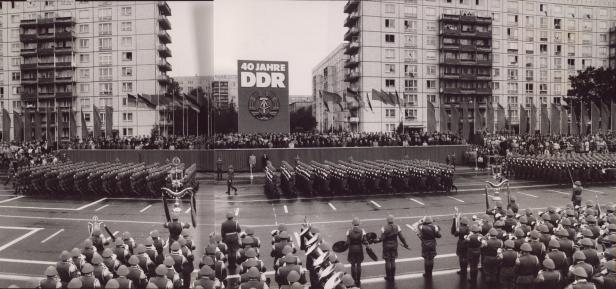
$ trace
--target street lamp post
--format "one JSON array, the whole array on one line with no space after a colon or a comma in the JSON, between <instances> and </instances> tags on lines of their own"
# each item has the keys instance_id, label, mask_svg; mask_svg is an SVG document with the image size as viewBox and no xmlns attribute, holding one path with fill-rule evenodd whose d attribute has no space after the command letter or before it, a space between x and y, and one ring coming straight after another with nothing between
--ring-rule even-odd
<instances>
[{"instance_id":1,"label":"street lamp post","mask_svg":"<svg viewBox=\"0 0 616 289\"><path fill-rule=\"evenodd\" d=\"M478 156L479 158L478 152L478 148L475 148L476 155L475 160L475 171L478 171Z\"/></svg>"}]
</instances>

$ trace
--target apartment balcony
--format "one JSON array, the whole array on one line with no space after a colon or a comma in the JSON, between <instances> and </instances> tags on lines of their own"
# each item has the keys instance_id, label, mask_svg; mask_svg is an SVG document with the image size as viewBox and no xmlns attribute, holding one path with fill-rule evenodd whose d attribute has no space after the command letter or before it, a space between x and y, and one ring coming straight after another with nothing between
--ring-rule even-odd
<instances>
[{"instance_id":1,"label":"apartment balcony","mask_svg":"<svg viewBox=\"0 0 616 289\"><path fill-rule=\"evenodd\" d=\"M492 48L491 47L483 46L477 46L475 47L478 52L491 52L492 50Z\"/></svg>"},{"instance_id":2,"label":"apartment balcony","mask_svg":"<svg viewBox=\"0 0 616 289\"><path fill-rule=\"evenodd\" d=\"M484 32L479 31L475 32L474 36L477 38L487 39L491 39L492 37L492 31L486 31Z\"/></svg>"},{"instance_id":3,"label":"apartment balcony","mask_svg":"<svg viewBox=\"0 0 616 289\"><path fill-rule=\"evenodd\" d=\"M20 51L20 55L25 57L29 56L33 56L37 55L37 49L35 48L22 48Z\"/></svg>"},{"instance_id":4,"label":"apartment balcony","mask_svg":"<svg viewBox=\"0 0 616 289\"><path fill-rule=\"evenodd\" d=\"M75 68L75 66L73 62L69 61L67 62L57 62L56 64L56 68L59 69L70 69Z\"/></svg>"},{"instance_id":5,"label":"apartment balcony","mask_svg":"<svg viewBox=\"0 0 616 289\"><path fill-rule=\"evenodd\" d=\"M448 64L455 65L460 64L460 60L459 59L449 58L445 58L441 60L440 64Z\"/></svg>"},{"instance_id":6,"label":"apartment balcony","mask_svg":"<svg viewBox=\"0 0 616 289\"><path fill-rule=\"evenodd\" d=\"M55 47L55 54L58 55L71 55L73 51L73 47Z\"/></svg>"},{"instance_id":7,"label":"apartment balcony","mask_svg":"<svg viewBox=\"0 0 616 289\"><path fill-rule=\"evenodd\" d=\"M479 66L492 66L492 61L490 60L477 60L476 63Z\"/></svg>"},{"instance_id":8,"label":"apartment balcony","mask_svg":"<svg viewBox=\"0 0 616 289\"><path fill-rule=\"evenodd\" d=\"M463 37L475 37L476 35L476 31L460 31L460 36Z\"/></svg>"},{"instance_id":9,"label":"apartment balcony","mask_svg":"<svg viewBox=\"0 0 616 289\"><path fill-rule=\"evenodd\" d=\"M165 45L158 45L158 50L160 57L166 58L168 57L172 57L172 55L170 49Z\"/></svg>"},{"instance_id":10,"label":"apartment balcony","mask_svg":"<svg viewBox=\"0 0 616 289\"><path fill-rule=\"evenodd\" d=\"M41 77L38 79L38 83L41 84L53 84L55 82L55 78L52 76L50 77Z\"/></svg>"},{"instance_id":11,"label":"apartment balcony","mask_svg":"<svg viewBox=\"0 0 616 289\"><path fill-rule=\"evenodd\" d=\"M461 73L460 75L460 79L463 80L474 80L476 79L476 75L471 73Z\"/></svg>"},{"instance_id":12,"label":"apartment balcony","mask_svg":"<svg viewBox=\"0 0 616 289\"><path fill-rule=\"evenodd\" d=\"M73 98L76 96L74 96L72 91L57 91L55 94L56 98Z\"/></svg>"},{"instance_id":13,"label":"apartment balcony","mask_svg":"<svg viewBox=\"0 0 616 289\"><path fill-rule=\"evenodd\" d=\"M351 41L352 37L358 35L359 33L359 29L356 27L352 27L354 28L351 28L345 33L344 38L345 41Z\"/></svg>"},{"instance_id":14,"label":"apartment balcony","mask_svg":"<svg viewBox=\"0 0 616 289\"><path fill-rule=\"evenodd\" d=\"M166 31L162 30L158 33L159 40L164 44L167 44L172 42L171 37Z\"/></svg>"},{"instance_id":15,"label":"apartment balcony","mask_svg":"<svg viewBox=\"0 0 616 289\"><path fill-rule=\"evenodd\" d=\"M171 10L167 2L165 1L158 1L158 5L160 14L167 16L171 16Z\"/></svg>"},{"instance_id":16,"label":"apartment balcony","mask_svg":"<svg viewBox=\"0 0 616 289\"><path fill-rule=\"evenodd\" d=\"M445 28L440 30L440 35L445 36L458 36L460 35L460 31L459 30L447 29Z\"/></svg>"},{"instance_id":17,"label":"apartment balcony","mask_svg":"<svg viewBox=\"0 0 616 289\"><path fill-rule=\"evenodd\" d=\"M40 42L43 42L50 41L54 40L55 36L55 34L53 33L39 33L38 36L37 40Z\"/></svg>"},{"instance_id":18,"label":"apartment balcony","mask_svg":"<svg viewBox=\"0 0 616 289\"><path fill-rule=\"evenodd\" d=\"M24 43L38 42L38 35L36 34L27 34L24 33L20 34L20 41Z\"/></svg>"},{"instance_id":19,"label":"apartment balcony","mask_svg":"<svg viewBox=\"0 0 616 289\"><path fill-rule=\"evenodd\" d=\"M40 47L42 48L38 48L38 53L36 53L40 56L53 55L54 53L54 48L52 47Z\"/></svg>"},{"instance_id":20,"label":"apartment balcony","mask_svg":"<svg viewBox=\"0 0 616 289\"><path fill-rule=\"evenodd\" d=\"M344 81L347 82L354 82L358 80L359 80L360 76L361 75L357 72L352 72L350 73L346 73L345 76Z\"/></svg>"},{"instance_id":21,"label":"apartment balcony","mask_svg":"<svg viewBox=\"0 0 616 289\"><path fill-rule=\"evenodd\" d=\"M352 42L347 44L346 45L344 53L344 54L349 55L353 55L357 53L360 47L360 44L357 42Z\"/></svg>"},{"instance_id":22,"label":"apartment balcony","mask_svg":"<svg viewBox=\"0 0 616 289\"><path fill-rule=\"evenodd\" d=\"M67 16L69 17L56 17L55 20L55 25L58 26L71 26L75 25L75 20L73 17Z\"/></svg>"},{"instance_id":23,"label":"apartment balcony","mask_svg":"<svg viewBox=\"0 0 616 289\"><path fill-rule=\"evenodd\" d=\"M170 30L171 28L170 22L169 22L168 18L164 15L159 15L158 17L158 21L161 29L166 30Z\"/></svg>"},{"instance_id":24,"label":"apartment balcony","mask_svg":"<svg viewBox=\"0 0 616 289\"><path fill-rule=\"evenodd\" d=\"M20 64L20 68L22 71L31 70L36 70L37 68L37 63L27 63L23 64Z\"/></svg>"},{"instance_id":25,"label":"apartment balcony","mask_svg":"<svg viewBox=\"0 0 616 289\"><path fill-rule=\"evenodd\" d=\"M357 9L360 2L360 0L350 0L345 4L344 9L344 13L350 13L356 10Z\"/></svg>"},{"instance_id":26,"label":"apartment balcony","mask_svg":"<svg viewBox=\"0 0 616 289\"><path fill-rule=\"evenodd\" d=\"M58 40L73 40L77 37L76 36L74 31L59 31L61 32L56 32L56 34L55 38Z\"/></svg>"},{"instance_id":27,"label":"apartment balcony","mask_svg":"<svg viewBox=\"0 0 616 289\"><path fill-rule=\"evenodd\" d=\"M492 79L493 78L489 75L476 75L476 80L485 81L491 81Z\"/></svg>"},{"instance_id":28,"label":"apartment balcony","mask_svg":"<svg viewBox=\"0 0 616 289\"><path fill-rule=\"evenodd\" d=\"M356 13L352 13L346 18L344 23L344 27L348 27L350 28L354 26L357 22L359 18L359 14L355 12Z\"/></svg>"},{"instance_id":29,"label":"apartment balcony","mask_svg":"<svg viewBox=\"0 0 616 289\"><path fill-rule=\"evenodd\" d=\"M55 78L55 82L59 84L68 84L75 83L75 79L74 81L73 76L58 76Z\"/></svg>"},{"instance_id":30,"label":"apartment balcony","mask_svg":"<svg viewBox=\"0 0 616 289\"><path fill-rule=\"evenodd\" d=\"M167 72L172 70L172 67L170 63L169 63L165 60L160 60L158 63L160 70Z\"/></svg>"},{"instance_id":31,"label":"apartment balcony","mask_svg":"<svg viewBox=\"0 0 616 289\"><path fill-rule=\"evenodd\" d=\"M446 80L456 80L460 79L460 75L458 74L442 74L438 77L441 79Z\"/></svg>"},{"instance_id":32,"label":"apartment balcony","mask_svg":"<svg viewBox=\"0 0 616 289\"><path fill-rule=\"evenodd\" d=\"M37 94L39 99L51 99L55 97L55 92L53 91L39 91Z\"/></svg>"},{"instance_id":33,"label":"apartment balcony","mask_svg":"<svg viewBox=\"0 0 616 289\"><path fill-rule=\"evenodd\" d=\"M37 19L23 19L21 20L20 21L20 28L29 28L36 27L37 23Z\"/></svg>"},{"instance_id":34,"label":"apartment balcony","mask_svg":"<svg viewBox=\"0 0 616 289\"><path fill-rule=\"evenodd\" d=\"M476 94L479 95L489 95L493 94L491 92L491 88L476 88L475 91L476 89Z\"/></svg>"},{"instance_id":35,"label":"apartment balcony","mask_svg":"<svg viewBox=\"0 0 616 289\"><path fill-rule=\"evenodd\" d=\"M441 93L446 94L460 94L460 88L441 88L440 91Z\"/></svg>"},{"instance_id":36,"label":"apartment balcony","mask_svg":"<svg viewBox=\"0 0 616 289\"><path fill-rule=\"evenodd\" d=\"M455 43L451 44L441 43L440 48L442 50L447 50L456 51L460 50L460 45Z\"/></svg>"},{"instance_id":37,"label":"apartment balcony","mask_svg":"<svg viewBox=\"0 0 616 289\"><path fill-rule=\"evenodd\" d=\"M472 52L476 51L476 49L474 45L460 45L460 50L463 51Z\"/></svg>"},{"instance_id":38,"label":"apartment balcony","mask_svg":"<svg viewBox=\"0 0 616 289\"><path fill-rule=\"evenodd\" d=\"M492 23L492 18L490 17L482 17L478 16L475 21L478 25L479 24L487 25Z\"/></svg>"},{"instance_id":39,"label":"apartment balcony","mask_svg":"<svg viewBox=\"0 0 616 289\"><path fill-rule=\"evenodd\" d=\"M36 85L38 83L38 79L36 77L32 78L23 78L22 76L21 83L23 85Z\"/></svg>"},{"instance_id":40,"label":"apartment balcony","mask_svg":"<svg viewBox=\"0 0 616 289\"><path fill-rule=\"evenodd\" d=\"M170 83L171 79L170 80L169 76L165 75L158 75L157 78L158 82L163 85Z\"/></svg>"},{"instance_id":41,"label":"apartment balcony","mask_svg":"<svg viewBox=\"0 0 616 289\"><path fill-rule=\"evenodd\" d=\"M21 94L21 100L24 101L35 101L37 97L37 93L33 91L22 91Z\"/></svg>"},{"instance_id":42,"label":"apartment balcony","mask_svg":"<svg viewBox=\"0 0 616 289\"><path fill-rule=\"evenodd\" d=\"M443 14L442 14L440 18L440 21L444 22L453 23L457 23L460 21L460 17L459 15Z\"/></svg>"},{"instance_id":43,"label":"apartment balcony","mask_svg":"<svg viewBox=\"0 0 616 289\"><path fill-rule=\"evenodd\" d=\"M345 61L344 69L345 68L353 68L358 66L359 65L359 61L355 59L352 58Z\"/></svg>"}]
</instances>

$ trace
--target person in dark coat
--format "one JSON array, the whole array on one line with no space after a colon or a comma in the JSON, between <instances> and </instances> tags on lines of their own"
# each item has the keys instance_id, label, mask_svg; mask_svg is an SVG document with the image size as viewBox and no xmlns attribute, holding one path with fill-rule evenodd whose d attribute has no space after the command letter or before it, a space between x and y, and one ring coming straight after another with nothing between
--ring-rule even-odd
<instances>
[{"instance_id":1,"label":"person in dark coat","mask_svg":"<svg viewBox=\"0 0 616 289\"><path fill-rule=\"evenodd\" d=\"M237 188L233 186L234 176L234 170L232 165L230 165L227 173L228 174L227 181L227 190L226 194L229 195L230 195L230 190L233 189L235 193L236 196L237 194Z\"/></svg>"},{"instance_id":2,"label":"person in dark coat","mask_svg":"<svg viewBox=\"0 0 616 289\"><path fill-rule=\"evenodd\" d=\"M434 265L434 259L437 254L436 249L437 244L436 239L441 237L440 229L438 225L434 224L431 216L427 216L423 218L423 223L418 226L418 234L422 244L422 256L424 259L424 269L425 271L423 275L426 278L432 278L432 272Z\"/></svg>"},{"instance_id":3,"label":"person in dark coat","mask_svg":"<svg viewBox=\"0 0 616 289\"><path fill-rule=\"evenodd\" d=\"M468 219L464 217L459 219L459 224L457 224L456 217L454 216L452 225L451 230L451 234L458 238L456 249L456 254L458 257L460 269L457 273L462 276L466 276L468 267L467 250L467 244L464 237L470 233L470 229L468 225Z\"/></svg>"},{"instance_id":4,"label":"person in dark coat","mask_svg":"<svg viewBox=\"0 0 616 289\"><path fill-rule=\"evenodd\" d=\"M346 234L347 238L348 254L347 259L351 266L351 273L356 286L360 288L361 270L361 264L364 259L364 245L368 245L368 242L366 238L366 231L360 228L360 222L359 218L355 217L352 221L352 228L348 230Z\"/></svg>"},{"instance_id":5,"label":"person in dark coat","mask_svg":"<svg viewBox=\"0 0 616 289\"><path fill-rule=\"evenodd\" d=\"M403 246L408 249L408 245L402 233L400 226L394 224L394 215L389 215L386 220L387 224L381 228L381 237L376 242L383 242L383 258L385 262L386 275L385 280L389 281L393 281L394 279L396 267L395 266L395 260L398 256L398 239L402 242Z\"/></svg>"}]
</instances>

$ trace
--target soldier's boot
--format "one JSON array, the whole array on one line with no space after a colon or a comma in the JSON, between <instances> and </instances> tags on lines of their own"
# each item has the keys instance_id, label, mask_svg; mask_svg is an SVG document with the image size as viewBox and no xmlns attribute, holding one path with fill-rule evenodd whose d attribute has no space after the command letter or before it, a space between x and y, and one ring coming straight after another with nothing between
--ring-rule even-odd
<instances>
[{"instance_id":1,"label":"soldier's boot","mask_svg":"<svg viewBox=\"0 0 616 289\"><path fill-rule=\"evenodd\" d=\"M472 284L476 284L477 281L478 269L476 266L471 266L470 271L470 277L469 282Z\"/></svg>"},{"instance_id":2,"label":"soldier's boot","mask_svg":"<svg viewBox=\"0 0 616 289\"><path fill-rule=\"evenodd\" d=\"M456 273L463 276L466 276L467 272L468 264L465 259L465 258L460 257L459 260L460 270Z\"/></svg>"},{"instance_id":3,"label":"soldier's boot","mask_svg":"<svg viewBox=\"0 0 616 289\"><path fill-rule=\"evenodd\" d=\"M434 260L432 259L426 259L424 265L425 274L424 272L423 276L426 278L431 279L432 277L432 273L434 264Z\"/></svg>"}]
</instances>

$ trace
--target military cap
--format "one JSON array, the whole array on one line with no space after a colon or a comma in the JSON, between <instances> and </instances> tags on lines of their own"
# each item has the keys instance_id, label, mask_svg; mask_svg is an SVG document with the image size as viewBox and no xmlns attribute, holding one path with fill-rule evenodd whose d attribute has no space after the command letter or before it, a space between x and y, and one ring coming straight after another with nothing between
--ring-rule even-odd
<instances>
[{"instance_id":1,"label":"military cap","mask_svg":"<svg viewBox=\"0 0 616 289\"><path fill-rule=\"evenodd\" d=\"M115 241L116 248L117 246L121 246L125 244L123 240L119 238L118 237Z\"/></svg>"},{"instance_id":2,"label":"military cap","mask_svg":"<svg viewBox=\"0 0 616 289\"><path fill-rule=\"evenodd\" d=\"M248 227L245 229L245 233L250 236L253 235L254 235L254 229L252 227Z\"/></svg>"},{"instance_id":3,"label":"military cap","mask_svg":"<svg viewBox=\"0 0 616 289\"><path fill-rule=\"evenodd\" d=\"M573 255L573 260L574 262L581 261L585 261L586 259L586 258L585 254L581 251L576 251Z\"/></svg>"},{"instance_id":4,"label":"military cap","mask_svg":"<svg viewBox=\"0 0 616 289\"><path fill-rule=\"evenodd\" d=\"M81 252L80 249L76 248L73 248L71 251L71 256L73 257L77 257L81 256Z\"/></svg>"},{"instance_id":5,"label":"military cap","mask_svg":"<svg viewBox=\"0 0 616 289\"><path fill-rule=\"evenodd\" d=\"M386 219L387 223L391 223L390 224L394 222L394 216L390 214Z\"/></svg>"},{"instance_id":6,"label":"military cap","mask_svg":"<svg viewBox=\"0 0 616 289\"><path fill-rule=\"evenodd\" d=\"M214 234L213 237L214 242L221 242L222 240L222 236L219 234Z\"/></svg>"},{"instance_id":7,"label":"military cap","mask_svg":"<svg viewBox=\"0 0 616 289\"><path fill-rule=\"evenodd\" d=\"M146 249L144 245L142 244L138 244L135 249L135 253L137 254L141 254L146 252Z\"/></svg>"},{"instance_id":8,"label":"military cap","mask_svg":"<svg viewBox=\"0 0 616 289\"><path fill-rule=\"evenodd\" d=\"M285 255L289 254L293 252L293 248L289 245L285 245L283 249L282 250L283 255Z\"/></svg>"},{"instance_id":9,"label":"military cap","mask_svg":"<svg viewBox=\"0 0 616 289\"><path fill-rule=\"evenodd\" d=\"M545 213L541 216L544 221L551 221L551 218L549 214Z\"/></svg>"},{"instance_id":10,"label":"military cap","mask_svg":"<svg viewBox=\"0 0 616 289\"><path fill-rule=\"evenodd\" d=\"M515 242L512 240L507 240L504 242L504 246L507 248L510 248L511 249L515 247Z\"/></svg>"},{"instance_id":11,"label":"military cap","mask_svg":"<svg viewBox=\"0 0 616 289\"><path fill-rule=\"evenodd\" d=\"M311 226L310 231L312 234L316 234L320 232L320 231L317 227Z\"/></svg>"},{"instance_id":12,"label":"military cap","mask_svg":"<svg viewBox=\"0 0 616 289\"><path fill-rule=\"evenodd\" d=\"M425 216L423 219L423 223L427 224L431 224L433 221L432 217L430 216Z\"/></svg>"},{"instance_id":13,"label":"military cap","mask_svg":"<svg viewBox=\"0 0 616 289\"><path fill-rule=\"evenodd\" d=\"M548 258L546 258L543 262L543 267L547 269L554 270L555 268L555 266L554 261Z\"/></svg>"},{"instance_id":14,"label":"military cap","mask_svg":"<svg viewBox=\"0 0 616 289\"><path fill-rule=\"evenodd\" d=\"M585 202L587 207L593 207L594 205L594 203L590 200L588 200Z\"/></svg>"},{"instance_id":15,"label":"military cap","mask_svg":"<svg viewBox=\"0 0 616 289\"><path fill-rule=\"evenodd\" d=\"M128 263L131 265L137 265L139 262L139 260L137 256L135 255L133 255L129 258Z\"/></svg>"},{"instance_id":16,"label":"military cap","mask_svg":"<svg viewBox=\"0 0 616 289\"><path fill-rule=\"evenodd\" d=\"M522 216L519 218L519 222L522 224L527 224L528 222L528 218L526 216Z\"/></svg>"},{"instance_id":17,"label":"military cap","mask_svg":"<svg viewBox=\"0 0 616 289\"><path fill-rule=\"evenodd\" d=\"M581 243L582 246L590 247L594 247L594 245L593 241L589 238L583 238L580 243Z\"/></svg>"},{"instance_id":18,"label":"military cap","mask_svg":"<svg viewBox=\"0 0 616 289\"><path fill-rule=\"evenodd\" d=\"M70 289L80 289L83 285L81 279L77 278L74 278L67 284L67 288Z\"/></svg>"},{"instance_id":19,"label":"military cap","mask_svg":"<svg viewBox=\"0 0 616 289\"><path fill-rule=\"evenodd\" d=\"M94 253L92 258L91 263L94 265L98 265L102 263L103 261L101 255L97 254L99 253Z\"/></svg>"},{"instance_id":20,"label":"military cap","mask_svg":"<svg viewBox=\"0 0 616 289\"><path fill-rule=\"evenodd\" d=\"M181 247L179 242L175 241L171 246L171 250L174 251L179 251Z\"/></svg>"},{"instance_id":21,"label":"military cap","mask_svg":"<svg viewBox=\"0 0 616 289\"><path fill-rule=\"evenodd\" d=\"M106 284L104 288L107 289L119 289L120 287L120 286L119 282L115 279L110 279Z\"/></svg>"},{"instance_id":22,"label":"military cap","mask_svg":"<svg viewBox=\"0 0 616 289\"><path fill-rule=\"evenodd\" d=\"M282 231L282 233L280 233L279 237L281 240L285 240L290 238L289 233L286 231Z\"/></svg>"},{"instance_id":23,"label":"military cap","mask_svg":"<svg viewBox=\"0 0 616 289\"><path fill-rule=\"evenodd\" d=\"M573 272L572 272L574 276L582 278L587 278L588 276L586 271L582 267L578 266L576 267L574 267Z\"/></svg>"},{"instance_id":24,"label":"military cap","mask_svg":"<svg viewBox=\"0 0 616 289\"><path fill-rule=\"evenodd\" d=\"M498 234L497 230L495 228L491 228L489 231L489 235L492 236L497 236Z\"/></svg>"},{"instance_id":25,"label":"military cap","mask_svg":"<svg viewBox=\"0 0 616 289\"><path fill-rule=\"evenodd\" d=\"M554 239L551 239L549 242L549 243L548 247L551 248L557 249L560 248L560 244L558 240Z\"/></svg>"},{"instance_id":26,"label":"military cap","mask_svg":"<svg viewBox=\"0 0 616 289\"><path fill-rule=\"evenodd\" d=\"M522 244L520 248L522 252L532 252L532 248L529 243L525 243L523 244Z\"/></svg>"},{"instance_id":27,"label":"military cap","mask_svg":"<svg viewBox=\"0 0 616 289\"><path fill-rule=\"evenodd\" d=\"M55 266L48 266L44 273L46 277L52 277L58 275L58 273Z\"/></svg>"},{"instance_id":28,"label":"military cap","mask_svg":"<svg viewBox=\"0 0 616 289\"><path fill-rule=\"evenodd\" d=\"M611 223L611 224L608 225L607 228L609 231L616 231L616 224Z\"/></svg>"},{"instance_id":29,"label":"military cap","mask_svg":"<svg viewBox=\"0 0 616 289\"><path fill-rule=\"evenodd\" d=\"M189 238L190 236L190 231L186 229L183 229L182 232L182 236L185 238Z\"/></svg>"},{"instance_id":30,"label":"military cap","mask_svg":"<svg viewBox=\"0 0 616 289\"><path fill-rule=\"evenodd\" d=\"M255 258L257 254L256 253L255 249L253 248L248 248L245 252L245 256L248 258Z\"/></svg>"},{"instance_id":31,"label":"military cap","mask_svg":"<svg viewBox=\"0 0 616 289\"><path fill-rule=\"evenodd\" d=\"M151 238L153 237L147 237L144 242L144 245L147 246L152 246L154 243L153 239Z\"/></svg>"},{"instance_id":32,"label":"military cap","mask_svg":"<svg viewBox=\"0 0 616 289\"><path fill-rule=\"evenodd\" d=\"M355 285L355 281L353 279L351 275L347 274L345 274L342 278L342 282L345 287L349 288L354 286Z\"/></svg>"},{"instance_id":33,"label":"military cap","mask_svg":"<svg viewBox=\"0 0 616 289\"><path fill-rule=\"evenodd\" d=\"M525 233L521 228L516 228L514 232L514 236L518 238L522 238L525 237L526 234Z\"/></svg>"},{"instance_id":34,"label":"military cap","mask_svg":"<svg viewBox=\"0 0 616 289\"><path fill-rule=\"evenodd\" d=\"M502 220L498 220L494 222L493 226L497 228L501 228L505 226L505 222Z\"/></svg>"},{"instance_id":35,"label":"military cap","mask_svg":"<svg viewBox=\"0 0 616 289\"><path fill-rule=\"evenodd\" d=\"M613 244L616 244L616 234L609 234L606 238L607 241Z\"/></svg>"},{"instance_id":36,"label":"military cap","mask_svg":"<svg viewBox=\"0 0 616 289\"><path fill-rule=\"evenodd\" d=\"M88 263L85 263L82 267L82 272L83 274L87 274L92 273L94 269L92 265Z\"/></svg>"},{"instance_id":37,"label":"military cap","mask_svg":"<svg viewBox=\"0 0 616 289\"><path fill-rule=\"evenodd\" d=\"M516 202L516 198L517 197L513 196L511 197L510 198L511 203L512 202Z\"/></svg>"},{"instance_id":38,"label":"military cap","mask_svg":"<svg viewBox=\"0 0 616 289\"><path fill-rule=\"evenodd\" d=\"M279 224L278 227L278 231L283 232L281 231L286 231L288 230L286 224Z\"/></svg>"},{"instance_id":39,"label":"military cap","mask_svg":"<svg viewBox=\"0 0 616 289\"><path fill-rule=\"evenodd\" d=\"M117 274L120 276L127 276L129 274L129 270L127 266L123 265L122 265L118 267Z\"/></svg>"},{"instance_id":40,"label":"military cap","mask_svg":"<svg viewBox=\"0 0 616 289\"><path fill-rule=\"evenodd\" d=\"M247 274L248 278L258 278L259 276L259 272L257 268L256 267L252 267L248 270Z\"/></svg>"},{"instance_id":41,"label":"military cap","mask_svg":"<svg viewBox=\"0 0 616 289\"><path fill-rule=\"evenodd\" d=\"M289 283L293 283L299 281L300 277L299 273L297 271L293 270L294 271L289 272L287 276L287 280Z\"/></svg>"},{"instance_id":42,"label":"military cap","mask_svg":"<svg viewBox=\"0 0 616 289\"><path fill-rule=\"evenodd\" d=\"M84 245L85 248L92 248L93 246L92 240L88 238L88 239L85 240Z\"/></svg>"},{"instance_id":43,"label":"military cap","mask_svg":"<svg viewBox=\"0 0 616 289\"><path fill-rule=\"evenodd\" d=\"M71 256L69 252L65 250L61 252L60 259L62 261L66 261L70 260Z\"/></svg>"},{"instance_id":44,"label":"military cap","mask_svg":"<svg viewBox=\"0 0 616 289\"><path fill-rule=\"evenodd\" d=\"M360 221L358 217L354 217L352 221L352 225L354 226L358 226L360 225Z\"/></svg>"},{"instance_id":45,"label":"military cap","mask_svg":"<svg viewBox=\"0 0 616 289\"><path fill-rule=\"evenodd\" d=\"M553 213L555 212L555 208L553 206L549 206L548 208L548 212Z\"/></svg>"},{"instance_id":46,"label":"military cap","mask_svg":"<svg viewBox=\"0 0 616 289\"><path fill-rule=\"evenodd\" d=\"M179 236L178 239L178 241L177 241L180 245L181 246L185 246L187 242L185 238L181 236Z\"/></svg>"}]
</instances>

